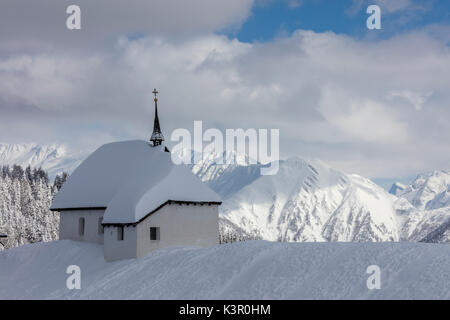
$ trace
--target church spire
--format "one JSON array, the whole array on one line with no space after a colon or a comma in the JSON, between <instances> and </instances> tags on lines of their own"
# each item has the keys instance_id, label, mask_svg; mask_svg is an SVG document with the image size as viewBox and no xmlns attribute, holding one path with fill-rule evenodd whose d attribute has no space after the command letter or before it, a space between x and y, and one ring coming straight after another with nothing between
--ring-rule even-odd
<instances>
[{"instance_id":1,"label":"church spire","mask_svg":"<svg viewBox=\"0 0 450 320\"><path fill-rule=\"evenodd\" d=\"M164 141L164 137L161 131L159 121L157 107L157 100L158 102L157 96L158 92L155 87L155 89L151 92L154 94L155 110L154 126L152 135L150 140L153 144L153 146L156 146L161 145L162 141Z\"/></svg>"}]
</instances>

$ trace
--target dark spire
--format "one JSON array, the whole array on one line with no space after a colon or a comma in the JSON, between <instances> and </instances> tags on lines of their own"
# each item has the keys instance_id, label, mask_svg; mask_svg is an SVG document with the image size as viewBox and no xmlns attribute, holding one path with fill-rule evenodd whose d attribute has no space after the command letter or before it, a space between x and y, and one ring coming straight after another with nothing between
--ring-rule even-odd
<instances>
[{"instance_id":1,"label":"dark spire","mask_svg":"<svg viewBox=\"0 0 450 320\"><path fill-rule=\"evenodd\" d=\"M150 140L153 144L153 146L156 146L161 145L162 141L164 141L164 137L161 131L159 121L157 107L157 100L158 102L157 96L158 92L155 88L152 93L154 94L155 110L154 126L152 135Z\"/></svg>"}]
</instances>

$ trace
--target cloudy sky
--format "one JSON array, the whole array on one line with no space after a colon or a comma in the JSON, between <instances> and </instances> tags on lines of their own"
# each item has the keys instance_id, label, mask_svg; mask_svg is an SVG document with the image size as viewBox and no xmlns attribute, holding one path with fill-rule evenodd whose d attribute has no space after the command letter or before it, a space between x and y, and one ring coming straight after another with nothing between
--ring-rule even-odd
<instances>
[{"instance_id":1,"label":"cloudy sky","mask_svg":"<svg viewBox=\"0 0 450 320\"><path fill-rule=\"evenodd\" d=\"M280 128L280 149L282 157L295 156L320 159L345 172L361 174L386 185L395 179L406 180L421 172L450 168L450 3L445 0L356 0L338 1L316 0L147 0L76 0L81 9L81 30L68 30L66 8L74 1L52 0L2 0L0 6L0 141L7 143L64 143L77 150L90 150L106 142L128 139L149 139L153 118L152 88L158 88L161 123L167 139L175 128L193 129L193 120L203 120L204 128ZM382 8L382 30L366 29L367 5L377 3Z\"/></svg>"}]
</instances>

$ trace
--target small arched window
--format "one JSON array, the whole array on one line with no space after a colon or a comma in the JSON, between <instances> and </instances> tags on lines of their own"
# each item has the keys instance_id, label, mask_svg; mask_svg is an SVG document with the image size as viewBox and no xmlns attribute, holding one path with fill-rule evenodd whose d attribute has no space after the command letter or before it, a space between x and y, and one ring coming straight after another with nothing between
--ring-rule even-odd
<instances>
[{"instance_id":1,"label":"small arched window","mask_svg":"<svg viewBox=\"0 0 450 320\"><path fill-rule=\"evenodd\" d=\"M120 241L124 240L124 228L123 226L119 226L117 230L118 231L117 236L118 236L118 240Z\"/></svg>"},{"instance_id":2,"label":"small arched window","mask_svg":"<svg viewBox=\"0 0 450 320\"><path fill-rule=\"evenodd\" d=\"M104 232L104 228L102 224L103 219L101 216L98 221L98 232L99 234L103 234Z\"/></svg>"},{"instance_id":3,"label":"small arched window","mask_svg":"<svg viewBox=\"0 0 450 320\"><path fill-rule=\"evenodd\" d=\"M79 235L82 236L84 235L85 227L85 219L84 217L80 217L79 220Z\"/></svg>"}]
</instances>

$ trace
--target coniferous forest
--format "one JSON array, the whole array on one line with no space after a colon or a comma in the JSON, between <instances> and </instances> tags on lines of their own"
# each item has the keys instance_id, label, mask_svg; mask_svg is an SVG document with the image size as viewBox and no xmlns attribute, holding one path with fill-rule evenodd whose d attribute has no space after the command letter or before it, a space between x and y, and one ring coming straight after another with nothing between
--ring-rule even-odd
<instances>
[{"instance_id":1,"label":"coniferous forest","mask_svg":"<svg viewBox=\"0 0 450 320\"><path fill-rule=\"evenodd\" d=\"M0 238L0 250L16 247L22 245L36 242L57 240L59 233L59 213L50 211L49 209L53 199L69 176L66 172L59 175L51 182L46 171L39 169L28 167L25 169L18 165L11 166L0 166L0 235L7 235L7 238ZM254 239L260 239L256 236L251 236L234 232L231 228L226 228L226 224L220 223L219 243L229 243Z\"/></svg>"},{"instance_id":2,"label":"coniferous forest","mask_svg":"<svg viewBox=\"0 0 450 320\"><path fill-rule=\"evenodd\" d=\"M53 198L66 180L68 176L66 173L57 176L51 183L45 170L28 167L24 169L20 166L0 166L0 235L7 235L7 238L0 238L0 250L14 247L25 244L43 241L49 241L58 239L59 219L59 213L50 211L49 208Z\"/></svg>"}]
</instances>

